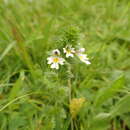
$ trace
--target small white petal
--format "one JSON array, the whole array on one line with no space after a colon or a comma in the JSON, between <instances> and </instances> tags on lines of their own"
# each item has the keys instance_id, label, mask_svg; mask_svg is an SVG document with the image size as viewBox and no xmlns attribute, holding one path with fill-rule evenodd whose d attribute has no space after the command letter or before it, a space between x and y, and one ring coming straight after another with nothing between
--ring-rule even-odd
<instances>
[{"instance_id":1,"label":"small white petal","mask_svg":"<svg viewBox=\"0 0 130 130\"><path fill-rule=\"evenodd\" d=\"M48 62L47 64L49 64L53 63L53 57L49 57L47 58Z\"/></svg>"},{"instance_id":2,"label":"small white petal","mask_svg":"<svg viewBox=\"0 0 130 130\"><path fill-rule=\"evenodd\" d=\"M79 59L83 62L87 64L92 64L88 61L90 60L88 59L86 54L78 54Z\"/></svg>"},{"instance_id":3,"label":"small white petal","mask_svg":"<svg viewBox=\"0 0 130 130\"><path fill-rule=\"evenodd\" d=\"M65 60L62 58L59 59L59 64L64 65Z\"/></svg>"},{"instance_id":4,"label":"small white petal","mask_svg":"<svg viewBox=\"0 0 130 130\"><path fill-rule=\"evenodd\" d=\"M63 48L63 52L66 53L66 48Z\"/></svg>"},{"instance_id":5,"label":"small white petal","mask_svg":"<svg viewBox=\"0 0 130 130\"><path fill-rule=\"evenodd\" d=\"M91 62L87 60L87 61L84 62L87 64L91 64Z\"/></svg>"},{"instance_id":6,"label":"small white petal","mask_svg":"<svg viewBox=\"0 0 130 130\"><path fill-rule=\"evenodd\" d=\"M52 51L53 54L56 55L54 54L60 55L60 51L57 49L56 49Z\"/></svg>"},{"instance_id":7,"label":"small white petal","mask_svg":"<svg viewBox=\"0 0 130 130\"><path fill-rule=\"evenodd\" d=\"M73 53L75 53L75 48L72 48L71 51Z\"/></svg>"},{"instance_id":8,"label":"small white petal","mask_svg":"<svg viewBox=\"0 0 130 130\"><path fill-rule=\"evenodd\" d=\"M59 69L59 64L57 63L53 63L51 66L51 68Z\"/></svg>"},{"instance_id":9,"label":"small white petal","mask_svg":"<svg viewBox=\"0 0 130 130\"><path fill-rule=\"evenodd\" d=\"M85 48L80 48L79 51L81 52L85 52Z\"/></svg>"},{"instance_id":10,"label":"small white petal","mask_svg":"<svg viewBox=\"0 0 130 130\"><path fill-rule=\"evenodd\" d=\"M59 69L59 64L54 65L57 66L54 68Z\"/></svg>"},{"instance_id":11,"label":"small white petal","mask_svg":"<svg viewBox=\"0 0 130 130\"><path fill-rule=\"evenodd\" d=\"M48 61L47 64L52 64L52 61Z\"/></svg>"},{"instance_id":12,"label":"small white petal","mask_svg":"<svg viewBox=\"0 0 130 130\"><path fill-rule=\"evenodd\" d=\"M48 57L47 60L53 59L52 58L52 57Z\"/></svg>"},{"instance_id":13,"label":"small white petal","mask_svg":"<svg viewBox=\"0 0 130 130\"><path fill-rule=\"evenodd\" d=\"M73 57L75 56L71 53L67 53L66 55L67 59L69 57Z\"/></svg>"}]
</instances>

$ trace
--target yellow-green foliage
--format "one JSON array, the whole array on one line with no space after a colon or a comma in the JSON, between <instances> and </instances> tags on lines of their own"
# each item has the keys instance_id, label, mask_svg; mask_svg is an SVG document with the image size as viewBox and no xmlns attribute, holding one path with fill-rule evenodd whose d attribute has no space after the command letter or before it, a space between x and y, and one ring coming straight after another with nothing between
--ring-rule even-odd
<instances>
[{"instance_id":1,"label":"yellow-green foliage","mask_svg":"<svg viewBox=\"0 0 130 130\"><path fill-rule=\"evenodd\" d=\"M86 99L82 98L77 99L79 98L73 98L71 101L69 106L71 115L72 115L72 118L75 118L78 113L82 107L85 102L85 100Z\"/></svg>"}]
</instances>

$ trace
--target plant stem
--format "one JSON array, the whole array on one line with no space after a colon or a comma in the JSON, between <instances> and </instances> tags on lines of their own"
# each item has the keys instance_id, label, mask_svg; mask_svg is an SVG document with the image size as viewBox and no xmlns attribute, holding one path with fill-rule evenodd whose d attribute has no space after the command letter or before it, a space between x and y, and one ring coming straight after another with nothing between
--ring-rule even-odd
<instances>
[{"instance_id":1,"label":"plant stem","mask_svg":"<svg viewBox=\"0 0 130 130\"><path fill-rule=\"evenodd\" d=\"M69 77L68 81L69 93L69 104L71 101L71 79Z\"/></svg>"},{"instance_id":2,"label":"plant stem","mask_svg":"<svg viewBox=\"0 0 130 130\"><path fill-rule=\"evenodd\" d=\"M72 65L68 64L68 75L69 73L68 81L69 95L69 103L70 105L72 96L71 93L72 95L72 91L71 78L71 74L72 76L71 70L71 66ZM74 126L72 116L71 119L71 130L74 130Z\"/></svg>"}]
</instances>

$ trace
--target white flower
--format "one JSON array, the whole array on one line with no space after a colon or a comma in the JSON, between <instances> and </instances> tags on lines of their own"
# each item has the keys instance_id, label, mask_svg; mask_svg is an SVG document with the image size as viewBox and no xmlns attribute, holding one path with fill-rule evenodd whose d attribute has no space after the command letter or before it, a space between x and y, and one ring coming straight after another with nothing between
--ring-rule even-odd
<instances>
[{"instance_id":1,"label":"white flower","mask_svg":"<svg viewBox=\"0 0 130 130\"><path fill-rule=\"evenodd\" d=\"M65 60L63 58L56 56L52 56L47 58L48 62L48 64L51 64L51 68L59 69L59 64L62 65L64 65Z\"/></svg>"},{"instance_id":2,"label":"white flower","mask_svg":"<svg viewBox=\"0 0 130 130\"><path fill-rule=\"evenodd\" d=\"M77 54L80 60L83 62L87 64L91 64L89 60L90 59L88 59L86 54Z\"/></svg>"},{"instance_id":3,"label":"white flower","mask_svg":"<svg viewBox=\"0 0 130 130\"><path fill-rule=\"evenodd\" d=\"M66 53L66 57L68 58L69 57L74 57L75 49L73 48L70 47L72 46L64 48L63 49L64 53Z\"/></svg>"},{"instance_id":4,"label":"white flower","mask_svg":"<svg viewBox=\"0 0 130 130\"><path fill-rule=\"evenodd\" d=\"M77 55L81 61L87 64L91 64L91 61L90 63L89 59L86 54L83 54L84 51L85 53L85 48L81 48L77 51Z\"/></svg>"}]
</instances>

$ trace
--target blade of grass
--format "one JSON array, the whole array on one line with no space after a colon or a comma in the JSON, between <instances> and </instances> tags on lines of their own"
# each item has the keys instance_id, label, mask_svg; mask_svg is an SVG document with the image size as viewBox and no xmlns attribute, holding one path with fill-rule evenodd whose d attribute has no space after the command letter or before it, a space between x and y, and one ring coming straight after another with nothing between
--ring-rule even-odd
<instances>
[{"instance_id":1,"label":"blade of grass","mask_svg":"<svg viewBox=\"0 0 130 130\"><path fill-rule=\"evenodd\" d=\"M17 43L13 42L11 43L10 43L1 55L0 58L0 63L2 60L9 52L14 46L14 45Z\"/></svg>"}]
</instances>

